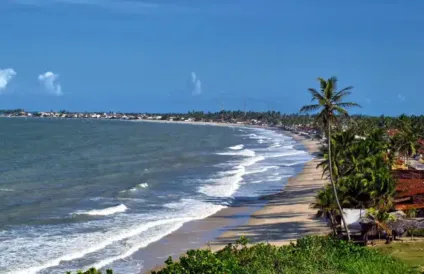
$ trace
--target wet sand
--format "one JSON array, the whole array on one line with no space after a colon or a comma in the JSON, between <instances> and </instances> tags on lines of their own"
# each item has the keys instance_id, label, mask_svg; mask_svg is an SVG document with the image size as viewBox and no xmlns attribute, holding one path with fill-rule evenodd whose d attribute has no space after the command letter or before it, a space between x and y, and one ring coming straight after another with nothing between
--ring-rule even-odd
<instances>
[{"instance_id":1,"label":"wet sand","mask_svg":"<svg viewBox=\"0 0 424 274\"><path fill-rule=\"evenodd\" d=\"M176 259L187 250L197 248L209 248L215 251L220 249L229 243L233 243L242 236L248 237L252 243L267 242L276 245L283 245L307 235L314 234L318 235L331 233L325 221L315 217L316 210L310 208L310 204L314 201L315 194L326 182L321 177L321 170L315 168L319 161L317 154L319 143L288 132L281 132L299 141L315 158L305 164L303 168L295 177L290 178L280 193L264 196L260 199L240 201L230 207L226 208L207 218L186 223L183 227L149 246L145 249L138 252L138 256L144 260L144 273L150 273L150 269L158 270L169 255ZM165 249L167 254L163 255Z\"/></svg>"}]
</instances>

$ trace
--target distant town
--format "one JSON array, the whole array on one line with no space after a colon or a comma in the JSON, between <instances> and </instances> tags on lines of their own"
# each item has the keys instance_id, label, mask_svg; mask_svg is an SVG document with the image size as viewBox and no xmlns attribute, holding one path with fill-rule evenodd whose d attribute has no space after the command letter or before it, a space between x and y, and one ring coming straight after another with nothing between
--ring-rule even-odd
<instances>
[{"instance_id":1,"label":"distant town","mask_svg":"<svg viewBox=\"0 0 424 274\"><path fill-rule=\"evenodd\" d=\"M129 120L153 120L183 122L200 122L223 123L229 123L246 125L269 126L281 126L283 120L291 120L295 117L304 117L301 119L297 118L296 120L302 124L313 124L312 116L306 115L283 115L279 112L272 111L264 112L223 111L212 113L199 112L195 111L184 113L152 114L146 113L131 113L109 112L73 112L65 111L33 112L20 109L16 109L14 110L0 110L0 117L23 117L46 118L59 118L82 119L106 119Z\"/></svg>"}]
</instances>

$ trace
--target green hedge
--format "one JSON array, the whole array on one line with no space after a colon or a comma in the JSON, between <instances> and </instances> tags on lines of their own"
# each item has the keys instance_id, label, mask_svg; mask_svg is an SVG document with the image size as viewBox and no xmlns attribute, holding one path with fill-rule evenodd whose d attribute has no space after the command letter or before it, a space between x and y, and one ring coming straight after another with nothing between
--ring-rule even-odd
<instances>
[{"instance_id":1,"label":"green hedge","mask_svg":"<svg viewBox=\"0 0 424 274\"><path fill-rule=\"evenodd\" d=\"M371 273L381 274L416 273L405 264L389 256L381 254L378 251L330 238L313 236L298 240L296 244L282 247L277 247L267 244L259 244L247 248L245 238L234 245L229 245L219 252L214 253L209 250L190 250L175 263L170 257L166 262L165 268L151 274L196 274L200 273L217 274L249 274L264 274L283 273L287 274L308 273Z\"/></svg>"},{"instance_id":2,"label":"green hedge","mask_svg":"<svg viewBox=\"0 0 424 274\"><path fill-rule=\"evenodd\" d=\"M407 235L409 236L420 237L424 237L424 229L410 229L407 231Z\"/></svg>"}]
</instances>

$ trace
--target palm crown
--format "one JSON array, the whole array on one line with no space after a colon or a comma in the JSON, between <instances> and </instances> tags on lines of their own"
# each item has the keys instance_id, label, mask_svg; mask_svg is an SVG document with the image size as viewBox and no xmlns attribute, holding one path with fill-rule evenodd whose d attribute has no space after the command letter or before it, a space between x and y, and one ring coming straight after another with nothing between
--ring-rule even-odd
<instances>
[{"instance_id":1,"label":"palm crown","mask_svg":"<svg viewBox=\"0 0 424 274\"><path fill-rule=\"evenodd\" d=\"M337 91L337 77L332 77L327 80L321 78L317 78L320 83L320 92L313 88L308 89L312 96L312 101L317 103L316 104L306 105L301 108L300 112L312 112L321 109L321 110L317 115L316 119L326 126L328 121L333 121L336 119L336 115L342 115L347 116L348 114L346 108L353 107L360 107L357 103L349 102L343 102L342 100L347 96L351 94L352 86L349 86Z\"/></svg>"}]
</instances>

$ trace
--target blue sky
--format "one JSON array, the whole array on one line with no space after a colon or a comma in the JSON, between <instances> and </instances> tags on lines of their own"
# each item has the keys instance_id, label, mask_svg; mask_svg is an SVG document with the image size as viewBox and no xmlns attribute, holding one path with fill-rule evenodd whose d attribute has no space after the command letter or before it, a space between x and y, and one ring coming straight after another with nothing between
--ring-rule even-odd
<instances>
[{"instance_id":1,"label":"blue sky","mask_svg":"<svg viewBox=\"0 0 424 274\"><path fill-rule=\"evenodd\" d=\"M422 82L424 69L424 0L357 0L353 1L317 0L192 0L1 0L0 5L0 32L3 38L0 47L0 109L21 107L30 110L120 111L157 112L199 110L214 111L221 109L243 109L245 101L248 110L276 110L289 113L298 111L302 104L310 103L307 87L318 87L316 80L318 76L326 78L334 75L338 77L340 87L352 85L356 88L350 99L363 105L361 113L396 115L402 113L424 114Z\"/></svg>"}]
</instances>

